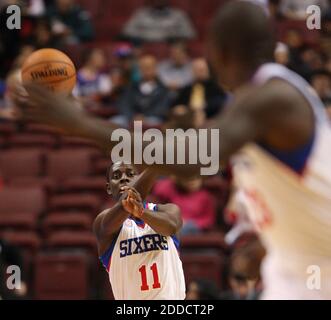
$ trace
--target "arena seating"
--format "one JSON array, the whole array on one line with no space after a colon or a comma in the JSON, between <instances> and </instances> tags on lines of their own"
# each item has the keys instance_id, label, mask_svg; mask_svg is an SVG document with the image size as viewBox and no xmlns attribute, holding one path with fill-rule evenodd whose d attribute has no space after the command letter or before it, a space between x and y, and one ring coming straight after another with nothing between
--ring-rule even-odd
<instances>
[{"instance_id":1,"label":"arena seating","mask_svg":"<svg viewBox=\"0 0 331 320\"><path fill-rule=\"evenodd\" d=\"M214 281L221 290L223 285L222 276L225 258L218 250L195 250L195 253L187 253L186 254L184 250L181 255L181 260L182 260L186 283L190 283L192 281L196 279L208 279Z\"/></svg>"},{"instance_id":2,"label":"arena seating","mask_svg":"<svg viewBox=\"0 0 331 320\"><path fill-rule=\"evenodd\" d=\"M30 149L14 149L2 151L0 155L0 166L3 178L6 179L12 178L29 177L36 177L40 176L43 172L43 163L45 152L41 149L28 148Z\"/></svg>"},{"instance_id":3,"label":"arena seating","mask_svg":"<svg viewBox=\"0 0 331 320\"><path fill-rule=\"evenodd\" d=\"M89 256L84 252L79 251L77 252L67 252L39 253L36 258L35 265L34 289L35 293L34 298L39 299L85 299L89 298L89 269L90 265Z\"/></svg>"}]
</instances>

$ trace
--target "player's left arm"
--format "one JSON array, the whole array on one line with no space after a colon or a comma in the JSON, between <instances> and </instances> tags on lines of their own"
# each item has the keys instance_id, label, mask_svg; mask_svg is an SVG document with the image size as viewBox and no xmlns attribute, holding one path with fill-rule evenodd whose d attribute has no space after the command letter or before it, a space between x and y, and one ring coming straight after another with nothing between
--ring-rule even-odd
<instances>
[{"instance_id":1,"label":"player's left arm","mask_svg":"<svg viewBox=\"0 0 331 320\"><path fill-rule=\"evenodd\" d=\"M157 210L155 211L148 208L144 208L143 202L140 195L135 188L129 188L128 193L128 199L123 200L122 204L125 210L129 212L134 216L141 219L146 223L154 230L158 233L164 236L169 236L178 234L183 224L180 210L178 206L174 204L161 204L157 205Z\"/></svg>"},{"instance_id":2,"label":"player's left arm","mask_svg":"<svg viewBox=\"0 0 331 320\"><path fill-rule=\"evenodd\" d=\"M144 209L141 219L146 223L154 230L158 233L164 236L169 236L173 235L178 234L181 228L183 223L182 221L181 212L178 206L174 204L168 203L170 204L158 204L157 207L158 208L157 212L148 209Z\"/></svg>"}]
</instances>

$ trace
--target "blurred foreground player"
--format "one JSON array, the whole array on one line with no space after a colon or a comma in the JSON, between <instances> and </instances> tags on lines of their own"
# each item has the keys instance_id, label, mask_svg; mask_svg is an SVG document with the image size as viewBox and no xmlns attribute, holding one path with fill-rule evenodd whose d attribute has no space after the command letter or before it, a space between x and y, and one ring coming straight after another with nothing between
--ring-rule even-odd
<instances>
[{"instance_id":1,"label":"blurred foreground player","mask_svg":"<svg viewBox=\"0 0 331 320\"><path fill-rule=\"evenodd\" d=\"M222 7L213 24L211 32L211 59L223 86L234 93L232 102L215 122L214 128L220 128L220 164L225 165L230 159L234 159L234 177L238 188L246 194L248 211L252 221L261 234L267 253L263 266L262 276L265 287L262 299L331 299L331 220L330 216L331 204L331 153L329 145L331 140L331 129L322 103L316 93L303 78L283 66L273 63L275 44L266 14L260 7L245 1L230 1ZM69 133L93 139L108 153L116 143L109 141L115 126L80 113L71 107L72 103L39 88L28 87L30 97L16 91L16 103L20 106L25 118L51 124L64 129ZM150 166L159 172L181 176L198 175L203 164L192 165L168 164L164 163ZM187 160L190 150L188 143L185 150ZM162 144L166 155L166 143Z\"/></svg>"},{"instance_id":2,"label":"blurred foreground player","mask_svg":"<svg viewBox=\"0 0 331 320\"><path fill-rule=\"evenodd\" d=\"M176 236L182 225L182 221L179 209L176 205L170 204L159 205L143 202L141 196L146 197L154 181L154 175L145 170L139 177L133 166L118 162L109 169L107 191L118 202L111 208L105 210L98 215L94 223L94 229L97 239L100 258L108 272L114 296L118 300L185 300L185 283L182 265L177 251L179 243ZM141 189L142 195L136 189Z\"/></svg>"}]
</instances>

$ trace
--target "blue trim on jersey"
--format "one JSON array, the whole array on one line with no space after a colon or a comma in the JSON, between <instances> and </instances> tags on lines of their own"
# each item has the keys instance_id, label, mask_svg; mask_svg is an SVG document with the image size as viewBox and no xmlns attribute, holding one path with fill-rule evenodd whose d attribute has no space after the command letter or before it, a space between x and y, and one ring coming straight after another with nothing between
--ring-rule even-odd
<instances>
[{"instance_id":1,"label":"blue trim on jersey","mask_svg":"<svg viewBox=\"0 0 331 320\"><path fill-rule=\"evenodd\" d=\"M110 264L111 257L115 246L116 242L121 231L122 227L121 227L119 231L112 241L111 245L110 246L103 255L99 257L99 258L106 269L108 270L108 268Z\"/></svg>"},{"instance_id":2,"label":"blue trim on jersey","mask_svg":"<svg viewBox=\"0 0 331 320\"><path fill-rule=\"evenodd\" d=\"M133 220L138 226L143 227L145 226L145 222L142 220L138 218L131 216L133 217L129 217L129 219Z\"/></svg>"},{"instance_id":3,"label":"blue trim on jersey","mask_svg":"<svg viewBox=\"0 0 331 320\"><path fill-rule=\"evenodd\" d=\"M145 222L141 219L137 218L133 216L128 217L135 222L138 226L144 228L145 224ZM143 203L143 207L144 209L148 209L149 211L149 209L148 205L151 203L144 201ZM152 211L158 211L158 208L156 204L153 204L154 206Z\"/></svg>"},{"instance_id":4,"label":"blue trim on jersey","mask_svg":"<svg viewBox=\"0 0 331 320\"><path fill-rule=\"evenodd\" d=\"M171 238L172 238L176 248L178 249L176 250L179 250L180 244L180 242L178 238L176 237L178 236L172 235Z\"/></svg>"},{"instance_id":5,"label":"blue trim on jersey","mask_svg":"<svg viewBox=\"0 0 331 320\"><path fill-rule=\"evenodd\" d=\"M278 150L267 145L263 143L259 144L261 147L271 154L276 158L291 168L291 169L300 174L304 169L307 160L312 150L314 143L315 137L314 133L312 137L308 143L294 151L284 151Z\"/></svg>"}]
</instances>

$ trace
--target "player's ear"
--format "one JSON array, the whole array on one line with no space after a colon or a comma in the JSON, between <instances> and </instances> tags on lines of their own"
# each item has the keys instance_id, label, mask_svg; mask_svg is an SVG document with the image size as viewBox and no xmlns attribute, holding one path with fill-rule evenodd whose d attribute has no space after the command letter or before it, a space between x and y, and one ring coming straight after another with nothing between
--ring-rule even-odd
<instances>
[{"instance_id":1,"label":"player's ear","mask_svg":"<svg viewBox=\"0 0 331 320\"><path fill-rule=\"evenodd\" d=\"M108 195L112 195L112 191L111 190L110 185L108 182L106 185L106 190Z\"/></svg>"}]
</instances>

